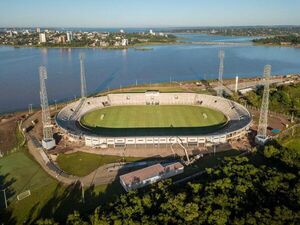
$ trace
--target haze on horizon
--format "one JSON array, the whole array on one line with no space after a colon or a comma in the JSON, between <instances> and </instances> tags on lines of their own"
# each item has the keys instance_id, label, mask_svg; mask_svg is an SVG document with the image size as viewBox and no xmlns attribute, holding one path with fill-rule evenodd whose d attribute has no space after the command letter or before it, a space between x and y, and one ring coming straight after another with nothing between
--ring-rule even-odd
<instances>
[{"instance_id":1,"label":"haze on horizon","mask_svg":"<svg viewBox=\"0 0 300 225\"><path fill-rule=\"evenodd\" d=\"M176 27L199 26L243 26L266 25L300 25L300 1L296 0L250 0L205 0L153 0L149 1L139 0L111 0L107 1L97 0L53 0L49 1L25 0L1 0L0 17L0 27Z\"/></svg>"}]
</instances>

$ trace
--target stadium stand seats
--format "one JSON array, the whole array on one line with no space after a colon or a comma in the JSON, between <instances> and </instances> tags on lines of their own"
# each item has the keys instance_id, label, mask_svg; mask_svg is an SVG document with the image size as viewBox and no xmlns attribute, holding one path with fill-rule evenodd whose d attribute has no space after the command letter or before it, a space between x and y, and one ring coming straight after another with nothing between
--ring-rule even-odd
<instances>
[{"instance_id":1,"label":"stadium stand seats","mask_svg":"<svg viewBox=\"0 0 300 225\"><path fill-rule=\"evenodd\" d=\"M106 96L92 97L77 101L69 104L58 113L56 117L56 123L65 133L75 138L87 139L96 144L102 143L110 141L112 143L117 142L117 137L102 137L91 133L86 129L79 125L80 118L85 114L89 112L101 108L122 105L145 105L149 104L172 105L199 105L217 110L223 112L228 119L227 124L215 132L209 134L196 136L200 140L224 140L224 136L226 140L227 140L241 136L248 130L252 121L252 117L246 108L236 102L223 98L215 96L195 93L169 93L148 92L144 93L133 93L111 94ZM144 143L141 138L137 137L135 143L139 142ZM158 139L168 141L168 137ZM126 142L123 136L122 142Z\"/></svg>"}]
</instances>

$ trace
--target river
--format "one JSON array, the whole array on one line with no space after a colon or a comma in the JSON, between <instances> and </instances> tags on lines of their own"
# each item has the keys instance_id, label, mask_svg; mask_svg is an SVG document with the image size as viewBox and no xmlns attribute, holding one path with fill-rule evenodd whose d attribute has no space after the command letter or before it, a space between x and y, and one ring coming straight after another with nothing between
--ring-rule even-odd
<instances>
[{"instance_id":1,"label":"river","mask_svg":"<svg viewBox=\"0 0 300 225\"><path fill-rule=\"evenodd\" d=\"M173 45L153 46L151 51L137 51L133 49L122 50L86 49L66 49L18 48L4 46L0 47L0 113L26 109L30 103L35 107L39 107L39 84L38 69L39 65L46 65L48 73L47 87L49 102L68 100L80 94L79 53L83 52L85 56L86 77L88 93L92 93L106 89L138 83L161 82L172 80L190 80L206 78L217 78L219 61L217 52L222 48L225 52L224 77L233 77L237 75L244 77L261 75L265 64L272 64L272 75L281 74L300 73L300 49L285 47L243 46L195 45L189 43L182 45ZM177 34L188 42L192 41L241 42L249 42L252 38L244 37L233 37L211 36L199 34Z\"/></svg>"}]
</instances>

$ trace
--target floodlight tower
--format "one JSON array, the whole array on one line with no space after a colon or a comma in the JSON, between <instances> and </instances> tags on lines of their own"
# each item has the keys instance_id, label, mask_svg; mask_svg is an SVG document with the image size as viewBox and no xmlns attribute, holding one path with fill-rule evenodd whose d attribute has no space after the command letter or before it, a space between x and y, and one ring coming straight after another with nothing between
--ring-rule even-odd
<instances>
[{"instance_id":1,"label":"floodlight tower","mask_svg":"<svg viewBox=\"0 0 300 225\"><path fill-rule=\"evenodd\" d=\"M271 73L271 67L270 65L266 65L264 68L264 76L263 74L264 79L263 81L264 87L263 96L261 105L259 122L257 134L255 138L256 143L260 145L264 145L268 139L267 135L268 117L269 96L269 81Z\"/></svg>"},{"instance_id":2,"label":"floodlight tower","mask_svg":"<svg viewBox=\"0 0 300 225\"><path fill-rule=\"evenodd\" d=\"M84 59L84 55L82 54L81 53L79 57L80 59L80 68L81 84L81 97L82 99L87 97L86 81L85 74Z\"/></svg>"},{"instance_id":3,"label":"floodlight tower","mask_svg":"<svg viewBox=\"0 0 300 225\"><path fill-rule=\"evenodd\" d=\"M45 81L47 78L47 71L45 67L40 65L39 69L40 87L40 97L42 112L43 133L42 145L43 147L44 148L48 150L56 146L53 136L51 121L49 105L48 104L48 100L46 88Z\"/></svg>"},{"instance_id":4,"label":"floodlight tower","mask_svg":"<svg viewBox=\"0 0 300 225\"><path fill-rule=\"evenodd\" d=\"M224 65L224 59L225 55L224 50L220 50L219 53L220 64L219 65L219 79L218 77L219 84L219 88L218 86L217 92L218 96L224 97L223 96L223 81Z\"/></svg>"}]
</instances>

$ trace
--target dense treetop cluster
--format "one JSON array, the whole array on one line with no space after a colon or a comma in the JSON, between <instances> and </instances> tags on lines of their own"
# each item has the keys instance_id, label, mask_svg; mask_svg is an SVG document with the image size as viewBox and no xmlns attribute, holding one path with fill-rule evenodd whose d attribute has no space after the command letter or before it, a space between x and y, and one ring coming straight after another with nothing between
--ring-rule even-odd
<instances>
[{"instance_id":1,"label":"dense treetop cluster","mask_svg":"<svg viewBox=\"0 0 300 225\"><path fill-rule=\"evenodd\" d=\"M86 216L75 212L66 218L66 224L179 224L211 224L216 225L231 224L242 225L247 224L251 225L260 224L300 224L300 184L299 180L300 156L300 149L288 149L275 143L245 157L228 157L219 167L207 169L206 174L185 184L175 186L169 181L162 182L146 190L133 192L120 196L118 200L108 206L96 209L93 215ZM36 224L56 224L53 219L39 220Z\"/></svg>"}]
</instances>

